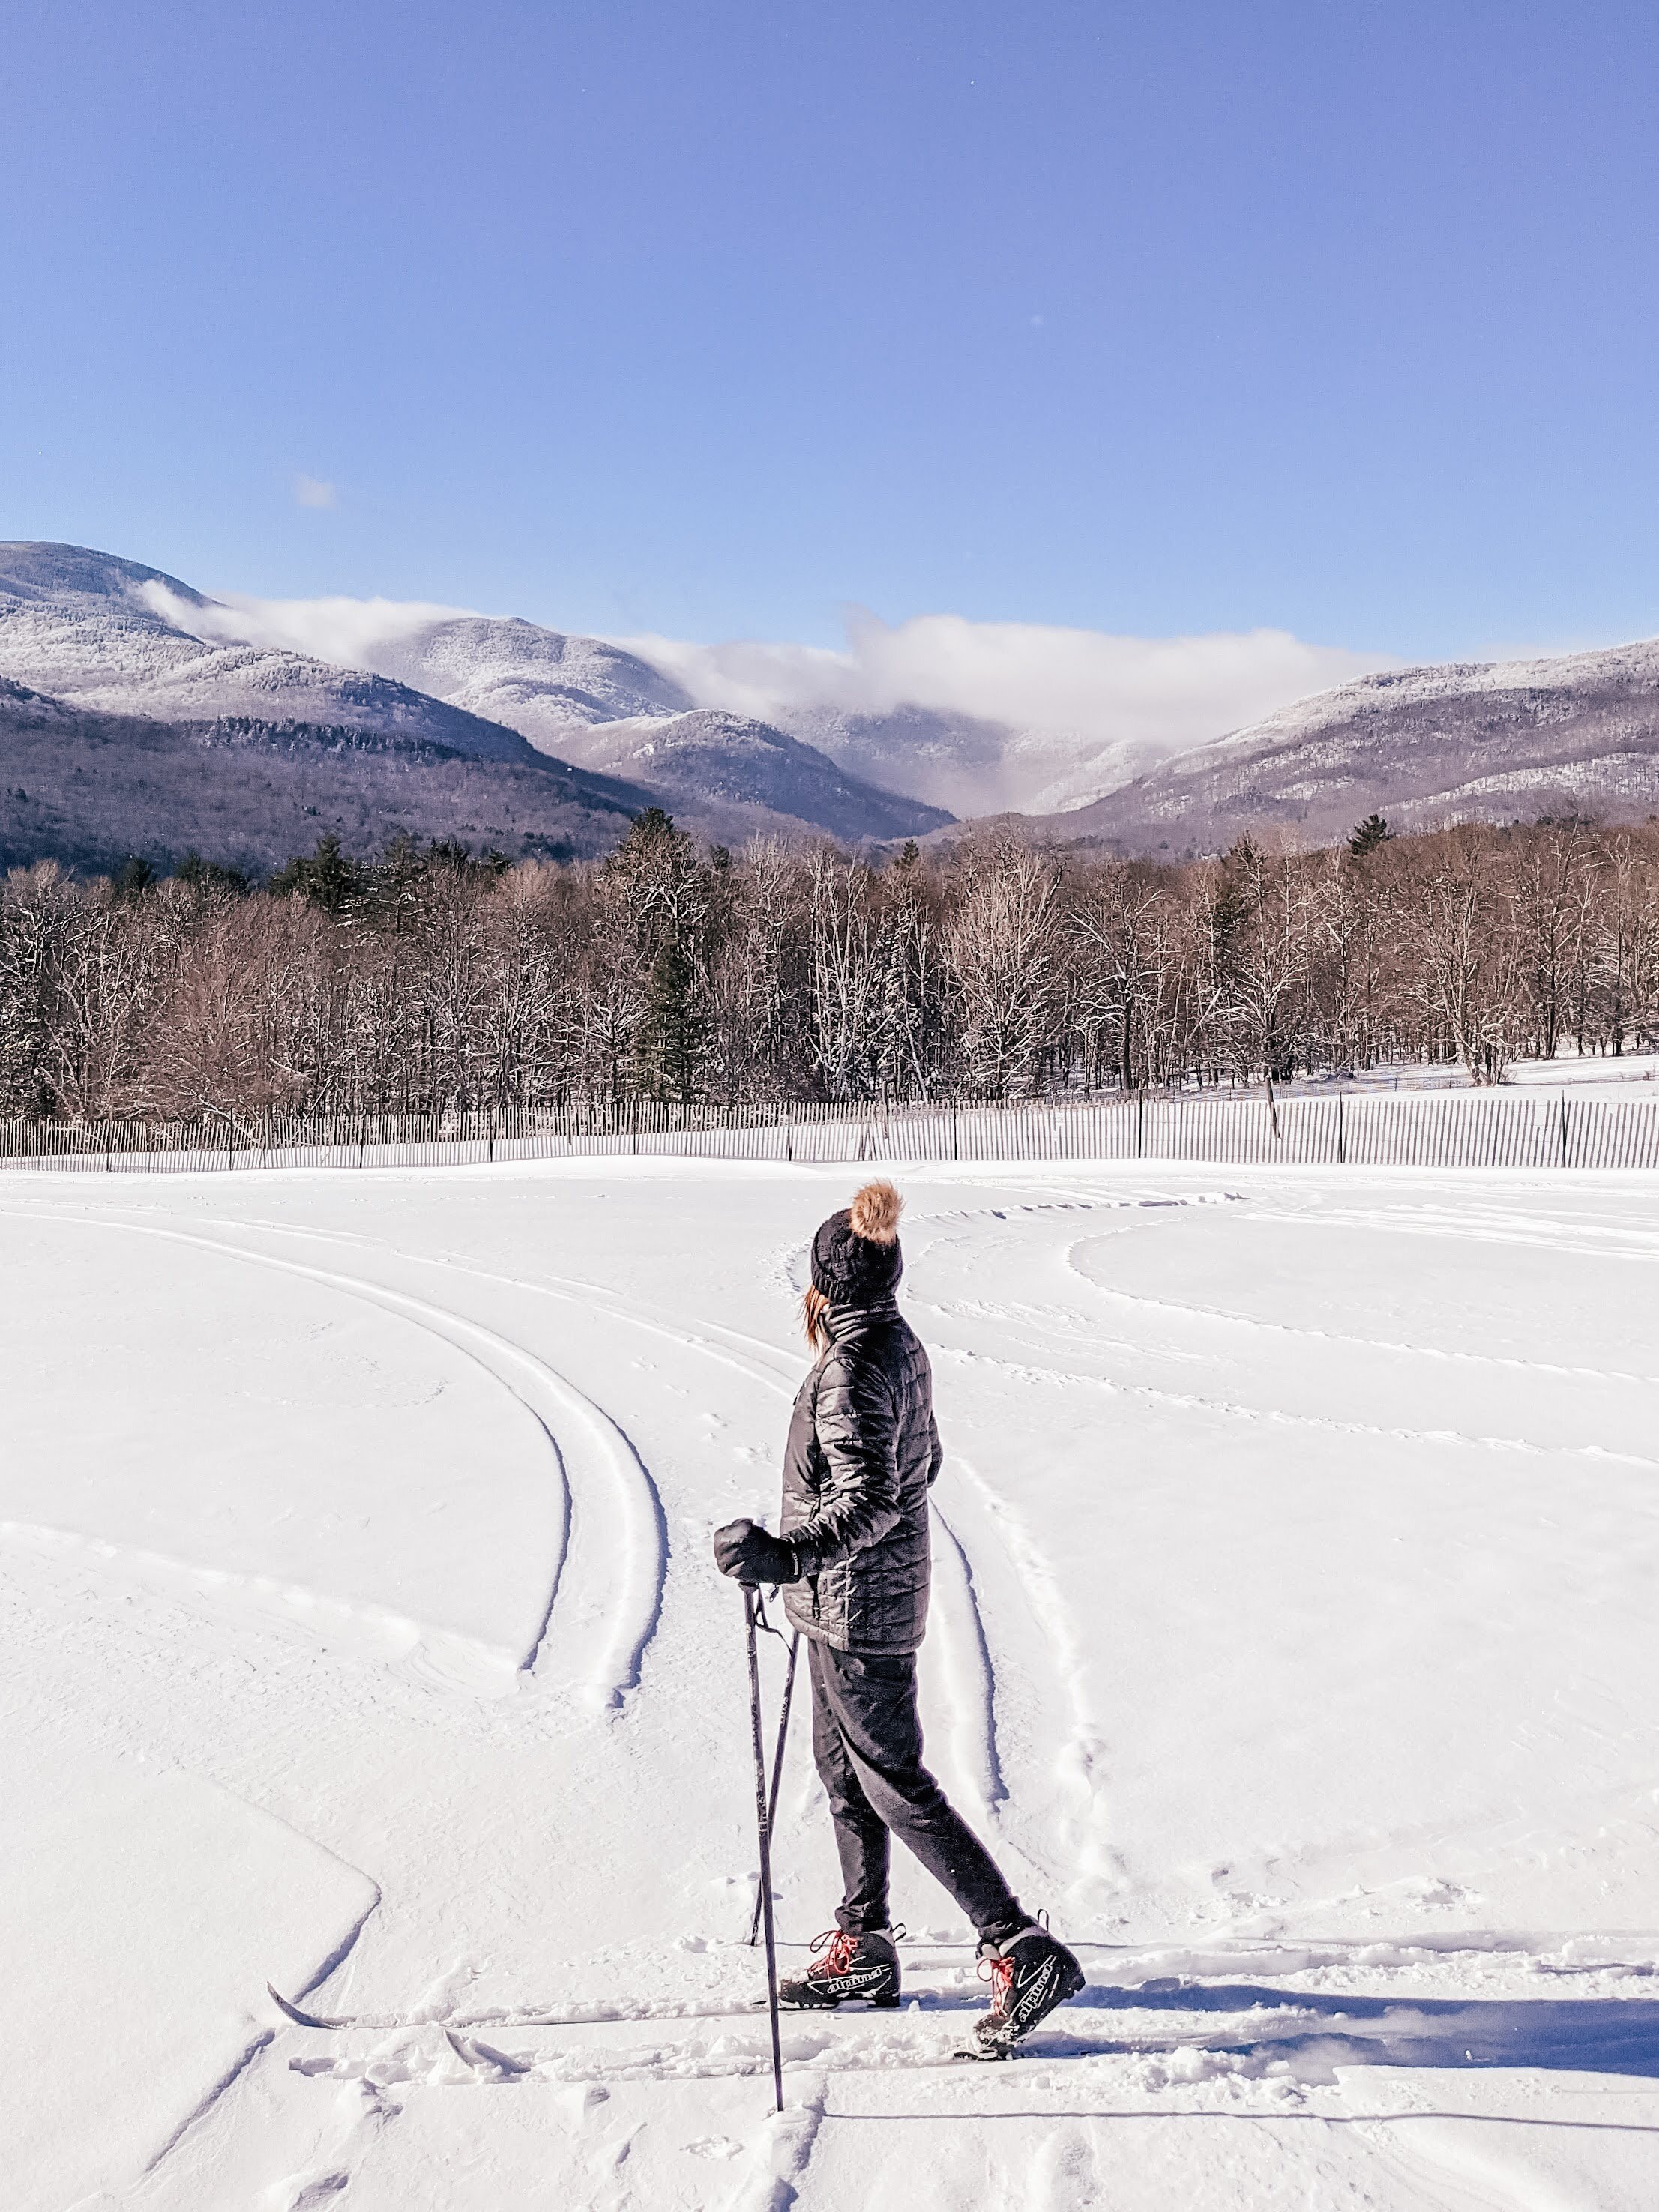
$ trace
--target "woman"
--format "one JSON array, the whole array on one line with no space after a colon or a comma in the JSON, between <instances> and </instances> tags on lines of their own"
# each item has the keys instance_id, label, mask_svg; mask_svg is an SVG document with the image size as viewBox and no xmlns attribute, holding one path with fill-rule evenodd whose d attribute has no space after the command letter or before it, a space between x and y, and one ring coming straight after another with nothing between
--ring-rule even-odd
<instances>
[{"instance_id":1,"label":"woman","mask_svg":"<svg viewBox=\"0 0 1659 2212\"><path fill-rule=\"evenodd\" d=\"M992 2008L975 2029L980 2052L997 2058L1085 1983L1077 1959L1024 1913L987 1851L948 1802L923 1762L915 1656L925 1632L930 1574L927 1495L941 1462L927 1352L898 1312L900 1194L886 1181L870 1183L816 1232L802 1320L817 1358L796 1399L785 1454L781 1537L744 1518L720 1529L714 1542L720 1570L744 1583L782 1585L787 1616L807 1640L815 1760L830 1802L845 1887L836 1929L817 1940L816 1964L780 1990L787 2004L829 2008L856 1997L887 2009L900 2003L900 1970L889 1912L890 1836L896 1833L972 1921L992 1987Z\"/></svg>"}]
</instances>

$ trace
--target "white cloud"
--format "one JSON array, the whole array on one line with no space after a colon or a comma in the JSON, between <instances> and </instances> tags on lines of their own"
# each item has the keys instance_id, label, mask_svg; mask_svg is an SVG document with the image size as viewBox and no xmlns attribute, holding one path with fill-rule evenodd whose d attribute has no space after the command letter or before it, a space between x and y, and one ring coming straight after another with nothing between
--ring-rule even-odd
<instances>
[{"instance_id":1,"label":"white cloud","mask_svg":"<svg viewBox=\"0 0 1659 2212\"><path fill-rule=\"evenodd\" d=\"M337 505L337 486L331 482L320 479L302 472L297 475L294 481L294 495L296 504L303 507L317 509L331 509Z\"/></svg>"},{"instance_id":2,"label":"white cloud","mask_svg":"<svg viewBox=\"0 0 1659 2212\"><path fill-rule=\"evenodd\" d=\"M653 635L612 639L676 678L696 701L794 726L856 772L966 815L1013 806L1039 812L1080 804L1172 754L1239 728L1300 698L1395 663L1388 655L1311 644L1279 629L1157 639L936 614L892 625L855 610L842 648L740 640L709 645ZM348 666L374 668L419 629L472 611L434 604L341 598L275 601L226 594L216 607L161 610L194 635L294 650ZM918 708L964 726L919 733L911 727L849 732L834 726L836 715L890 716L901 708ZM401 663L392 672L421 681Z\"/></svg>"},{"instance_id":3,"label":"white cloud","mask_svg":"<svg viewBox=\"0 0 1659 2212\"><path fill-rule=\"evenodd\" d=\"M1237 729L1302 697L1395 663L1387 655L1310 644L1279 629L1150 639L1036 624L973 622L957 616L923 616L894 626L860 611L849 617L845 649L739 641L705 647L653 636L620 641L675 676L701 704L722 705L768 720L808 716L807 729L853 769L967 814L1009 806L1042 811L1084 803L1170 755ZM885 715L903 706L1004 726L1012 740L987 744L963 732L951 744L902 748L881 736L842 736L813 729L811 718L828 714Z\"/></svg>"},{"instance_id":4,"label":"white cloud","mask_svg":"<svg viewBox=\"0 0 1659 2212\"><path fill-rule=\"evenodd\" d=\"M1277 629L1152 639L1036 624L972 622L957 616L926 616L892 626L861 611L849 617L848 646L842 650L741 641L705 647L650 635L620 641L672 673L702 703L726 705L757 714L811 707L874 714L905 704L1003 722L1019 731L1152 743L1170 750L1205 741L1304 696L1393 663L1388 655L1313 645Z\"/></svg>"},{"instance_id":5,"label":"white cloud","mask_svg":"<svg viewBox=\"0 0 1659 2212\"><path fill-rule=\"evenodd\" d=\"M373 668L376 654L433 623L451 619L471 611L439 604L341 597L281 600L227 593L205 609L175 599L161 586L147 586L145 593L164 618L195 635L216 641L240 642L299 653L346 667Z\"/></svg>"}]
</instances>

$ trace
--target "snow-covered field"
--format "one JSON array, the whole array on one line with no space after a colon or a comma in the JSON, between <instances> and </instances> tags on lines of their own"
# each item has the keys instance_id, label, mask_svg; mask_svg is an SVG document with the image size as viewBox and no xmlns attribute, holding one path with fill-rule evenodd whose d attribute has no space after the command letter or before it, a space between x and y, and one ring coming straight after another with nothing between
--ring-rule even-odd
<instances>
[{"instance_id":1,"label":"snow-covered field","mask_svg":"<svg viewBox=\"0 0 1659 2212\"><path fill-rule=\"evenodd\" d=\"M1017 1880L1085 1957L1090 1989L1005 2068L950 2062L982 1991L951 1902L902 1863L895 1904L909 1927L905 2012L786 2021L787 2114L773 2120L757 1956L744 1947L755 1865L740 1601L708 1557L714 1523L774 1505L779 1446L803 1358L792 1315L812 1226L851 1190L846 1169L613 1160L388 1174L0 1179L0 1364L8 1427L0 1491L0 1934L7 2212L528 2212L528 2208L1019 2208L1649 2210L1659 2194L1659 1181L1643 1177L1088 1167L910 1171L908 1308L933 1348L945 1443L924 1699L937 1765ZM779 1917L790 1961L831 1917L834 1849L799 1728L782 1786ZM362 2023L327 2033L290 2026L264 1994L264 1979Z\"/></svg>"}]
</instances>

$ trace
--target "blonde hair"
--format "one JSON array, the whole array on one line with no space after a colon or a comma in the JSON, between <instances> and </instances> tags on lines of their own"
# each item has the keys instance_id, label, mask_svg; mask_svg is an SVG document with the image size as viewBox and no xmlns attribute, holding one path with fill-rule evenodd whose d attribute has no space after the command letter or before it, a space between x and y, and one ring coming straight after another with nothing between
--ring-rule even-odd
<instances>
[{"instance_id":1,"label":"blonde hair","mask_svg":"<svg viewBox=\"0 0 1659 2212\"><path fill-rule=\"evenodd\" d=\"M815 1352L822 1351L830 1340L826 1321L830 1302L813 1285L809 1285L803 1294L800 1304L801 1324L810 1348Z\"/></svg>"}]
</instances>

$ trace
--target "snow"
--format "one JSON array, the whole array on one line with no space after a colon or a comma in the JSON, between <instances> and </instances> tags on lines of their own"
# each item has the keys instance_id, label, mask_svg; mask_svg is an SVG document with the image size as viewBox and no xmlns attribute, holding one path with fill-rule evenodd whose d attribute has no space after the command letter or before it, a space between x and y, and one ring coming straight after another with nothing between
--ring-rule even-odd
<instances>
[{"instance_id":1,"label":"snow","mask_svg":"<svg viewBox=\"0 0 1659 2212\"><path fill-rule=\"evenodd\" d=\"M1476 702L1502 693L1559 693L1568 698L1580 690L1647 691L1659 680L1659 639L1649 638L1608 648L1500 662L1429 664L1364 675L1349 683L1306 696L1247 726L1234 731L1202 748L1205 759L1220 765L1293 740L1309 738L1377 709L1436 704L1452 698Z\"/></svg>"},{"instance_id":2,"label":"snow","mask_svg":"<svg viewBox=\"0 0 1659 2212\"><path fill-rule=\"evenodd\" d=\"M849 1194L849 1170L641 1158L367 1173L0 1178L0 1366L11 1443L0 1472L0 1711L9 2205L20 2212L547 2207L1648 2207L1659 2130L1659 1668L1654 1306L1659 1187L1644 1176L1063 1165L908 1170L906 1304L933 1350L945 1443L923 1697L933 1759L1020 1889L1081 1951L1091 1986L1006 2068L951 2063L983 1992L953 1903L901 1860L907 2009L785 2020L787 2113L773 2117L757 1957L745 1946L755 1858L740 1607L708 1556L713 1524L775 1505L779 1449L802 1357L792 1316L812 1226ZM798 1725L780 1804L778 1913L788 1962L829 1920L836 1887L828 1821ZM355 2023L328 2032L292 2025L264 1994L264 1979Z\"/></svg>"},{"instance_id":3,"label":"snow","mask_svg":"<svg viewBox=\"0 0 1659 2212\"><path fill-rule=\"evenodd\" d=\"M138 585L132 579L155 574L106 556L64 548L0 548L22 555L21 578L0 567L0 677L87 709L174 722L237 715L364 727L433 743L475 757L522 760L532 757L512 732L378 674L340 668L305 654L222 640L215 620L226 611L182 598L162 584ZM69 580L49 576L44 588L27 582L31 556L65 551L75 556ZM209 617L200 635L188 625L198 613Z\"/></svg>"},{"instance_id":4,"label":"snow","mask_svg":"<svg viewBox=\"0 0 1659 2212\"><path fill-rule=\"evenodd\" d=\"M1520 1088L1564 1089L1575 1097L1597 1096L1607 1098L1639 1097L1644 1094L1631 1089L1632 1085L1651 1085L1659 1080L1659 1053L1631 1051L1616 1056L1587 1054L1580 1057L1570 1049L1554 1060L1512 1062L1504 1072L1503 1082Z\"/></svg>"}]
</instances>

